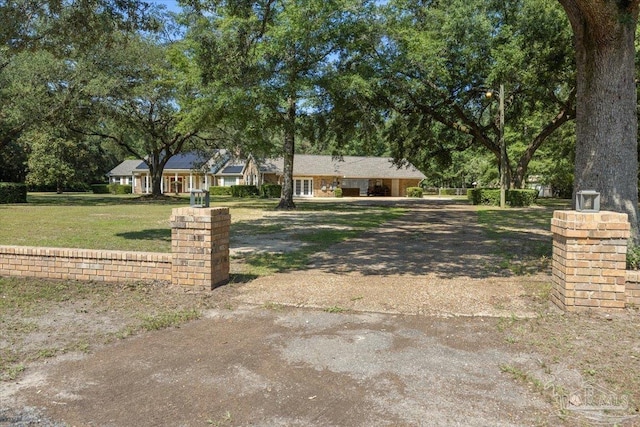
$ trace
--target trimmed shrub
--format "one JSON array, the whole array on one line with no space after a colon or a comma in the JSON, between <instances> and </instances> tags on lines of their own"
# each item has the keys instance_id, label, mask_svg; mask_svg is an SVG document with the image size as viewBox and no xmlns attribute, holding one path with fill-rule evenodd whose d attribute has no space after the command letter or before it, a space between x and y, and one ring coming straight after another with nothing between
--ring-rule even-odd
<instances>
[{"instance_id":1,"label":"trimmed shrub","mask_svg":"<svg viewBox=\"0 0 640 427\"><path fill-rule=\"evenodd\" d=\"M282 186L277 184L263 184L260 188L260 197L265 198L280 198L281 196L282 190Z\"/></svg>"},{"instance_id":2,"label":"trimmed shrub","mask_svg":"<svg viewBox=\"0 0 640 427\"><path fill-rule=\"evenodd\" d=\"M439 188L438 190L438 194L441 195L454 196L458 194L458 189L454 188Z\"/></svg>"},{"instance_id":3,"label":"trimmed shrub","mask_svg":"<svg viewBox=\"0 0 640 427\"><path fill-rule=\"evenodd\" d=\"M209 192L211 196L231 196L232 192L232 187L228 186L227 187L223 186L210 186L209 188Z\"/></svg>"},{"instance_id":4,"label":"trimmed shrub","mask_svg":"<svg viewBox=\"0 0 640 427\"><path fill-rule=\"evenodd\" d=\"M130 185L122 185L119 183L111 183L113 184L108 184L108 187L109 193L114 194L122 195L123 194L131 194L132 192L132 186Z\"/></svg>"},{"instance_id":5,"label":"trimmed shrub","mask_svg":"<svg viewBox=\"0 0 640 427\"><path fill-rule=\"evenodd\" d=\"M92 184L91 187L93 193L96 194L108 194L110 193L110 189L108 184Z\"/></svg>"},{"instance_id":6,"label":"trimmed shrub","mask_svg":"<svg viewBox=\"0 0 640 427\"><path fill-rule=\"evenodd\" d=\"M124 184L126 185L120 185L116 187L115 195L116 194L131 194L132 192L132 185Z\"/></svg>"},{"instance_id":7,"label":"trimmed shrub","mask_svg":"<svg viewBox=\"0 0 640 427\"><path fill-rule=\"evenodd\" d=\"M524 207L532 205L536 200L538 195L538 191L534 189L515 189L511 190L508 190L506 194L507 201L511 206L516 207Z\"/></svg>"},{"instance_id":8,"label":"trimmed shrub","mask_svg":"<svg viewBox=\"0 0 640 427\"><path fill-rule=\"evenodd\" d=\"M343 193L342 188L338 187L334 189L334 196L337 198L341 198L343 197Z\"/></svg>"},{"instance_id":9,"label":"trimmed shrub","mask_svg":"<svg viewBox=\"0 0 640 427\"><path fill-rule=\"evenodd\" d=\"M423 192L422 188L418 187L407 187L406 191L407 195L407 197L414 198L422 198L423 196Z\"/></svg>"},{"instance_id":10,"label":"trimmed shrub","mask_svg":"<svg viewBox=\"0 0 640 427\"><path fill-rule=\"evenodd\" d=\"M475 205L481 205L500 206L500 189L490 189L477 188L467 190L467 198ZM513 190L507 190L505 195L507 204L514 207L520 207L529 206L534 203L537 198L538 190L526 189L515 189Z\"/></svg>"},{"instance_id":11,"label":"trimmed shrub","mask_svg":"<svg viewBox=\"0 0 640 427\"><path fill-rule=\"evenodd\" d=\"M500 190L498 189L474 188L476 189L469 189L467 192L467 198L475 205L494 205L498 206L500 203Z\"/></svg>"},{"instance_id":12,"label":"trimmed shrub","mask_svg":"<svg viewBox=\"0 0 640 427\"><path fill-rule=\"evenodd\" d=\"M231 188L231 196L241 198L247 197L258 196L259 192L258 188L254 185L232 185Z\"/></svg>"},{"instance_id":13,"label":"trimmed shrub","mask_svg":"<svg viewBox=\"0 0 640 427\"><path fill-rule=\"evenodd\" d=\"M27 185L20 183L8 183L0 182L0 204L17 203L27 203Z\"/></svg>"}]
</instances>

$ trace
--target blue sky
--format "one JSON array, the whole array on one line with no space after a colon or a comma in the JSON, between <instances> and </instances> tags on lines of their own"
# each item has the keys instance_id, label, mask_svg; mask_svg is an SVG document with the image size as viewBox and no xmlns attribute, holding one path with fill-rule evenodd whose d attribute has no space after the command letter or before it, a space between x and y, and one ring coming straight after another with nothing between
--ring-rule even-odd
<instances>
[{"instance_id":1,"label":"blue sky","mask_svg":"<svg viewBox=\"0 0 640 427\"><path fill-rule=\"evenodd\" d=\"M148 2L153 4L164 5L167 9L168 10L174 12L179 12L180 10L177 0L148 0Z\"/></svg>"}]
</instances>

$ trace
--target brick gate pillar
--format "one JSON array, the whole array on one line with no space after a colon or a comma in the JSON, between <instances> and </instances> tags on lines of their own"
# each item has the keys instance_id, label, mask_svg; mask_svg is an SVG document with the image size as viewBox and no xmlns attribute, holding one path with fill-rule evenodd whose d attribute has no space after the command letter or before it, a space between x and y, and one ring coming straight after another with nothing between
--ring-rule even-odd
<instances>
[{"instance_id":1,"label":"brick gate pillar","mask_svg":"<svg viewBox=\"0 0 640 427\"><path fill-rule=\"evenodd\" d=\"M551 224L551 230L553 234L553 258L552 262L553 284L551 295L552 301L564 311L577 311L589 309L600 309L604 310L621 309L625 308L626 255L628 239L630 235L630 225L627 219L627 214L605 211L595 212L555 211Z\"/></svg>"},{"instance_id":2,"label":"brick gate pillar","mask_svg":"<svg viewBox=\"0 0 640 427\"><path fill-rule=\"evenodd\" d=\"M172 284L194 291L210 290L229 281L229 237L230 217L228 208L196 208L187 207L173 209L171 217L172 239Z\"/></svg>"}]
</instances>

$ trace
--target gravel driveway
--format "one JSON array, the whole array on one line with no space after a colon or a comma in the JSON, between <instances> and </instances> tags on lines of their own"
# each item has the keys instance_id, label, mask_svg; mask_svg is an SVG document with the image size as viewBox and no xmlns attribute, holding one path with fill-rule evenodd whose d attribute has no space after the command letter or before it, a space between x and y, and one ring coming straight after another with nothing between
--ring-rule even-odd
<instances>
[{"instance_id":1,"label":"gravel driveway","mask_svg":"<svg viewBox=\"0 0 640 427\"><path fill-rule=\"evenodd\" d=\"M583 425L560 413L558 405L504 371L507 366L539 366L536 354L523 354L506 344L498 330L504 317L533 316L538 308L531 299L548 276L506 277L496 270L491 248L477 227L473 209L465 206L425 201L409 205L407 214L384 227L334 247L315 258L307 271L263 277L236 287L224 287L214 291L234 302L234 310L209 310L204 318L177 328L146 333L112 344L89 355L68 354L30 371L17 383L0 383L0 425L141 426L504 426Z\"/></svg>"}]
</instances>

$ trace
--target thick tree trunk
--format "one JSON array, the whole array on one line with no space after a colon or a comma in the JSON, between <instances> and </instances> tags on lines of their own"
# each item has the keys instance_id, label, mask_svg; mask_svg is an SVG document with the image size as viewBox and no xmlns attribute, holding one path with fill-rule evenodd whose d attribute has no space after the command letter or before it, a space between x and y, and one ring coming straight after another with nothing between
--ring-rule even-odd
<instances>
[{"instance_id":1,"label":"thick tree trunk","mask_svg":"<svg viewBox=\"0 0 640 427\"><path fill-rule=\"evenodd\" d=\"M161 185L164 167L168 159L161 159L161 153L153 153L146 162L149 169L151 180L151 195L154 197L158 197L162 195L162 189Z\"/></svg>"},{"instance_id":2,"label":"thick tree trunk","mask_svg":"<svg viewBox=\"0 0 640 427\"><path fill-rule=\"evenodd\" d=\"M291 96L288 100L288 107L285 119L283 155L284 160L283 173L283 180L282 195L279 203L276 209L295 209L295 205L293 201L293 167L295 147L295 128L296 110L295 99Z\"/></svg>"},{"instance_id":3,"label":"thick tree trunk","mask_svg":"<svg viewBox=\"0 0 640 427\"><path fill-rule=\"evenodd\" d=\"M628 214L634 240L638 240L638 175L637 130L634 39L638 13L638 1L560 0L569 17L575 36L577 69L576 148L574 193L581 190L595 190L601 193L601 208Z\"/></svg>"}]
</instances>

